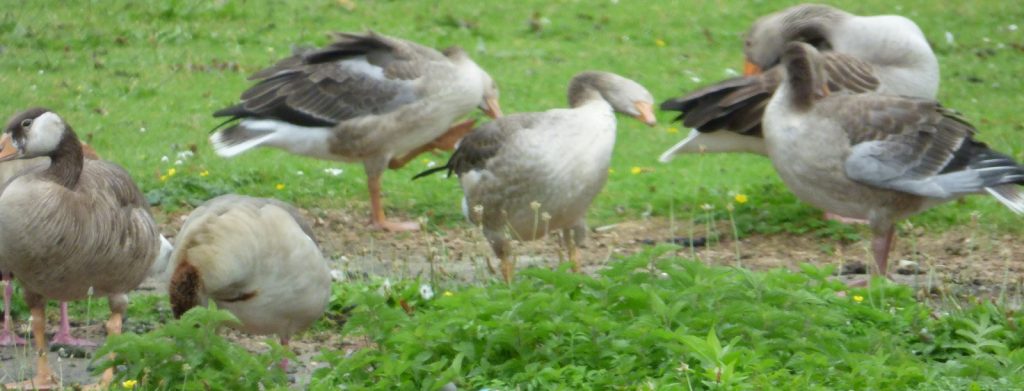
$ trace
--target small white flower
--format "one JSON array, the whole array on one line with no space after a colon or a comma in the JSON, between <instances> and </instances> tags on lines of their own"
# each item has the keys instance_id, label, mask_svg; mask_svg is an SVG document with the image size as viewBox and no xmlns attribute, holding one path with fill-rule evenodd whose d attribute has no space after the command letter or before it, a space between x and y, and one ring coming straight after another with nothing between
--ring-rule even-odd
<instances>
[{"instance_id":1,"label":"small white flower","mask_svg":"<svg viewBox=\"0 0 1024 391\"><path fill-rule=\"evenodd\" d=\"M952 32L947 31L946 33L945 31L945 39L947 43L947 44L951 45L954 44L954 36Z\"/></svg>"},{"instance_id":2,"label":"small white flower","mask_svg":"<svg viewBox=\"0 0 1024 391\"><path fill-rule=\"evenodd\" d=\"M183 163L184 162L180 159L176 160L175 159L174 165L182 165Z\"/></svg>"},{"instance_id":3,"label":"small white flower","mask_svg":"<svg viewBox=\"0 0 1024 391\"><path fill-rule=\"evenodd\" d=\"M177 153L177 158L181 160L185 160L193 156L195 154L190 150L186 150Z\"/></svg>"},{"instance_id":4,"label":"small white flower","mask_svg":"<svg viewBox=\"0 0 1024 391\"><path fill-rule=\"evenodd\" d=\"M304 172L300 170L298 170L297 172L296 170L296 175L299 176L303 176L304 174Z\"/></svg>"},{"instance_id":5,"label":"small white flower","mask_svg":"<svg viewBox=\"0 0 1024 391\"><path fill-rule=\"evenodd\" d=\"M324 172L325 173L332 176L339 176L343 174L344 170L339 168L326 168L325 167Z\"/></svg>"},{"instance_id":6,"label":"small white flower","mask_svg":"<svg viewBox=\"0 0 1024 391\"><path fill-rule=\"evenodd\" d=\"M419 292L421 296L424 300L429 300L433 298L434 294L434 293L431 286L427 284L422 284L419 289Z\"/></svg>"},{"instance_id":7,"label":"small white flower","mask_svg":"<svg viewBox=\"0 0 1024 391\"><path fill-rule=\"evenodd\" d=\"M436 162L431 160L432 161L428 161L426 165L428 168L432 168L436 166Z\"/></svg>"},{"instance_id":8,"label":"small white flower","mask_svg":"<svg viewBox=\"0 0 1024 391\"><path fill-rule=\"evenodd\" d=\"M345 280L345 276L344 272L341 271L336 269L331 269L329 273L333 281L336 281L340 282Z\"/></svg>"},{"instance_id":9,"label":"small white flower","mask_svg":"<svg viewBox=\"0 0 1024 391\"><path fill-rule=\"evenodd\" d=\"M388 297L391 293L391 283L389 278L386 278L383 283L381 287L382 293L384 295L388 295Z\"/></svg>"},{"instance_id":10,"label":"small white flower","mask_svg":"<svg viewBox=\"0 0 1024 391\"><path fill-rule=\"evenodd\" d=\"M165 155L166 156L162 156L160 160L165 163L170 161L169 157Z\"/></svg>"},{"instance_id":11,"label":"small white flower","mask_svg":"<svg viewBox=\"0 0 1024 391\"><path fill-rule=\"evenodd\" d=\"M725 75L728 76L732 77L733 76L739 76L740 73L736 70L732 68L726 68L724 71Z\"/></svg>"},{"instance_id":12,"label":"small white flower","mask_svg":"<svg viewBox=\"0 0 1024 391\"><path fill-rule=\"evenodd\" d=\"M45 72L44 70L40 69L38 72L39 75L43 75Z\"/></svg>"},{"instance_id":13,"label":"small white flower","mask_svg":"<svg viewBox=\"0 0 1024 391\"><path fill-rule=\"evenodd\" d=\"M94 296L94 288L91 286L90 286L87 291L87 296L91 297Z\"/></svg>"},{"instance_id":14,"label":"small white flower","mask_svg":"<svg viewBox=\"0 0 1024 391\"><path fill-rule=\"evenodd\" d=\"M140 133L144 133L148 130L144 127L141 127L139 130Z\"/></svg>"},{"instance_id":15,"label":"small white flower","mask_svg":"<svg viewBox=\"0 0 1024 391\"><path fill-rule=\"evenodd\" d=\"M1011 24L1007 27L1009 31L1016 31L1018 28L1019 27L1015 24Z\"/></svg>"},{"instance_id":16,"label":"small white flower","mask_svg":"<svg viewBox=\"0 0 1024 391\"><path fill-rule=\"evenodd\" d=\"M692 76L690 79L692 82L697 83L701 82L702 79L701 78L696 76Z\"/></svg>"}]
</instances>

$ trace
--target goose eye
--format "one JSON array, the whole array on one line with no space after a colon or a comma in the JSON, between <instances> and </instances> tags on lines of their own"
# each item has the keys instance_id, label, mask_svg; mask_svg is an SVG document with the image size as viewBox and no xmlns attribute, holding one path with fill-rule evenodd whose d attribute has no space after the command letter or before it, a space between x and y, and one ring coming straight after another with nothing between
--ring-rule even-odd
<instances>
[{"instance_id":1,"label":"goose eye","mask_svg":"<svg viewBox=\"0 0 1024 391\"><path fill-rule=\"evenodd\" d=\"M32 123L32 119L23 119L25 120L21 121L21 126L24 128L28 128L30 127Z\"/></svg>"}]
</instances>

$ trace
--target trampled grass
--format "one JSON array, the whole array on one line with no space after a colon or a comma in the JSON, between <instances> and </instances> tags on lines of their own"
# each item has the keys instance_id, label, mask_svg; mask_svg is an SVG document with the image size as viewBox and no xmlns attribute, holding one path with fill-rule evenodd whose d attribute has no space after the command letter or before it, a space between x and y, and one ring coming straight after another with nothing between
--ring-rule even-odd
<instances>
[{"instance_id":1,"label":"trampled grass","mask_svg":"<svg viewBox=\"0 0 1024 391\"><path fill-rule=\"evenodd\" d=\"M172 1L34 1L5 7L0 16L0 81L5 87L0 106L9 115L31 105L43 105L60 112L106 158L124 165L164 209L226 191L281 198L308 207L366 206L365 178L359 164L318 161L264 148L227 161L214 155L205 138L217 123L209 114L232 103L248 85L247 75L290 53L292 44L324 44L329 32L372 29L438 47L461 44L499 82L505 112L537 111L564 106L567 79L581 70L600 69L619 73L644 83L659 101L734 74L741 63L740 36L757 16L785 7L786 2L672 2L614 1L428 2L335 0L262 2L178 0ZM990 1L954 4L919 1L890 2L873 0L845 6L858 14L899 13L917 20L938 53L943 70L941 101L965 113L982 131L979 138L1022 160L1024 145L1019 135L1024 123L1017 110L1024 105L1019 63L1024 53L1024 31L1012 28L1024 20L1024 7L1014 3ZM685 156L665 166L656 162L656 156L687 133L662 112L659 126L651 129L623 116L608 186L589 213L594 225L636 218L644 212L688 218L704 203L724 205L734 192L743 192L765 213L758 220L798 223L817 217L785 191L766 159L743 155ZM437 177L410 183L409 177L446 156L427 156L403 169L385 175L386 204L394 213L410 218L426 215L443 224L460 224L458 182ZM968 222L970 210L983 214L986 229L1021 232L1019 221L987 197L974 197L961 204L941 207L914 220L917 225L944 230ZM197 153L176 166L177 153L191 149ZM326 175L325 168L342 168L341 176ZM176 174L162 179L172 167Z\"/></svg>"}]
</instances>

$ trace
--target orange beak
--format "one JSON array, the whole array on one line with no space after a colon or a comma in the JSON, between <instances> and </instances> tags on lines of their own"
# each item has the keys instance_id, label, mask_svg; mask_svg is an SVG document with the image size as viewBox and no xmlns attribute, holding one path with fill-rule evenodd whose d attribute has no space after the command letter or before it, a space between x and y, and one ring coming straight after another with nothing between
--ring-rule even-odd
<instances>
[{"instance_id":1,"label":"orange beak","mask_svg":"<svg viewBox=\"0 0 1024 391\"><path fill-rule=\"evenodd\" d=\"M4 133L0 139L0 162L5 161L17 159L21 157L21 152L13 144L13 140L9 133Z\"/></svg>"},{"instance_id":2,"label":"orange beak","mask_svg":"<svg viewBox=\"0 0 1024 391\"><path fill-rule=\"evenodd\" d=\"M639 101L634 103L635 107L639 112L639 114L633 117L650 126L654 126L656 123L656 119L653 113L653 107L651 103L647 102L641 102Z\"/></svg>"},{"instance_id":3,"label":"orange beak","mask_svg":"<svg viewBox=\"0 0 1024 391\"><path fill-rule=\"evenodd\" d=\"M493 119L496 119L502 117L502 112L497 98L491 97L485 99L484 103L484 107L482 109L486 115Z\"/></svg>"},{"instance_id":4,"label":"orange beak","mask_svg":"<svg viewBox=\"0 0 1024 391\"><path fill-rule=\"evenodd\" d=\"M748 76L760 74L762 70L759 66L751 62L747 59L744 63L744 73L743 71L744 76Z\"/></svg>"}]
</instances>

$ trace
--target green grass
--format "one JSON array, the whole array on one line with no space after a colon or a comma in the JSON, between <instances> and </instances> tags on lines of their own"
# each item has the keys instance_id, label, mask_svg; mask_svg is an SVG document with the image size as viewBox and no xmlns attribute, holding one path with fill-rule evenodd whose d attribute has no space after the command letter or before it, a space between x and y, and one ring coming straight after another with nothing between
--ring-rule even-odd
<instances>
[{"instance_id":1,"label":"green grass","mask_svg":"<svg viewBox=\"0 0 1024 391\"><path fill-rule=\"evenodd\" d=\"M645 84L659 101L723 78L741 64L740 36L757 16L785 7L786 2L672 2L612 1L430 2L329 0L261 2L180 0L172 1L38 1L0 11L0 82L6 87L0 105L9 115L31 105L44 105L61 113L106 158L124 165L161 208L174 209L227 191L282 198L303 206L350 207L364 213L367 202L365 178L359 165L320 161L263 149L229 160L216 157L205 140L217 122L209 114L234 102L247 85L246 76L289 53L292 44L325 44L328 32L372 29L437 47L461 44L500 83L504 112L537 111L564 106L566 82L577 72L593 68L617 72ZM1019 76L1024 31L1006 28L1024 19L1024 8L1012 2L987 1L958 4L935 2L870 0L847 6L851 12L863 14L902 13L917 21L933 44L943 68L941 101L964 112L981 130L980 138L1019 159L1024 158L1023 119L1017 112L1024 104L1024 83ZM656 215L690 218L704 202L724 207L735 191L751 195L751 204L767 214L758 220L808 224L816 217L807 206L787 207L797 202L782 186L765 158L735 155L682 157L667 166L656 163L656 156L687 133L662 113L659 126L652 129L622 116L611 177L590 213L592 225L636 218L648 208ZM420 160L402 170L385 175L386 203L392 213L411 218L427 215L443 225L460 223L457 181L437 177L410 183L409 177L427 166ZM946 205L915 219L915 225L941 230L965 224L975 209L989 222L985 229L1022 232L1019 221L987 197L974 197L962 205ZM192 147L198 150L166 182L158 178L173 166L176 153ZM337 178L323 173L330 166L346 170ZM631 167L654 168L653 172L631 175ZM944 33L952 32L956 44L946 44ZM751 222L741 230L759 229Z\"/></svg>"},{"instance_id":2,"label":"green grass","mask_svg":"<svg viewBox=\"0 0 1024 391\"><path fill-rule=\"evenodd\" d=\"M829 390L833 389L978 390L1007 390L1024 388L1024 335L1020 331L1024 315L987 301L965 302L941 311L917 301L911 288L876 279L870 289L851 289L831 279L832 269L806 266L798 274L786 271L754 272L662 257L671 247L662 246L615 263L595 277L570 273L567 264L560 270L529 269L512 285L469 286L447 280L434 286L434 297L420 295L420 281L406 280L387 283L381 278L335 285L327 319L355 305L340 333L363 347L350 354L343 349L323 349L315 361L326 364L314 372L308 390L406 389L435 390L450 382L460 389L583 390L595 389L684 390ZM286 354L270 339L270 354L253 354L225 341L213 331L231 315L199 308L153 332L112 337L101 352L119 352L116 361L101 365L125 365L117 380L137 380L139 389L152 390L250 387L258 379L266 389L283 388L288 383L269 365Z\"/></svg>"}]
</instances>

